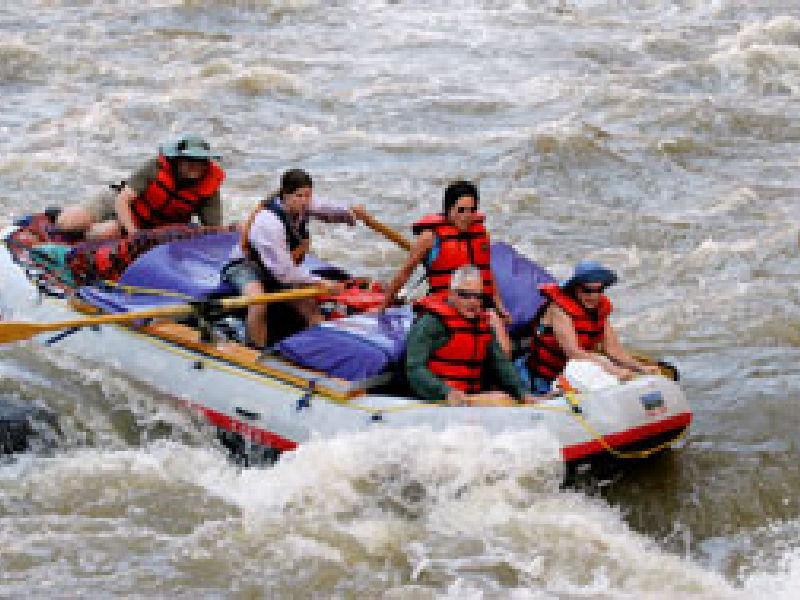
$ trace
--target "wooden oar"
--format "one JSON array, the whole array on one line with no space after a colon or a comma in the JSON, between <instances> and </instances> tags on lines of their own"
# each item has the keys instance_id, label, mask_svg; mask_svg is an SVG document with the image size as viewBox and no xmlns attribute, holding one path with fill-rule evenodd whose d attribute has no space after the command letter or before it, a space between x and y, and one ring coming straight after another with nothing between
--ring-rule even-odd
<instances>
[{"instance_id":1,"label":"wooden oar","mask_svg":"<svg viewBox=\"0 0 800 600\"><path fill-rule=\"evenodd\" d=\"M244 296L161 307L147 310L85 317L56 322L42 323L15 321L0 321L0 343L6 343L28 339L41 333L72 328L108 324L124 324L146 319L178 317L194 313L213 312L222 312L244 307L254 304L263 304L315 297L329 293L327 289L316 286L250 296Z\"/></svg>"},{"instance_id":2,"label":"wooden oar","mask_svg":"<svg viewBox=\"0 0 800 600\"><path fill-rule=\"evenodd\" d=\"M519 405L515 400L506 394L489 392L470 396L469 401L469 406L478 407L511 407Z\"/></svg>"},{"instance_id":3,"label":"wooden oar","mask_svg":"<svg viewBox=\"0 0 800 600\"><path fill-rule=\"evenodd\" d=\"M362 221L367 227L381 234L405 250L410 251L412 247L411 242L398 232L392 228L379 221L364 211L359 211L357 215L358 219Z\"/></svg>"}]
</instances>

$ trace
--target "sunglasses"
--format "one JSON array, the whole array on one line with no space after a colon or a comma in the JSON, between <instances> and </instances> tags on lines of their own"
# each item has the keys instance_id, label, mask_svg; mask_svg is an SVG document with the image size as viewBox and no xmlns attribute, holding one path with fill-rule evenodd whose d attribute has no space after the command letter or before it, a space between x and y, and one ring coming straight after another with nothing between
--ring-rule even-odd
<instances>
[{"instance_id":1,"label":"sunglasses","mask_svg":"<svg viewBox=\"0 0 800 600\"><path fill-rule=\"evenodd\" d=\"M586 294L598 294L603 292L606 287L602 285L598 286L589 286L582 284L577 287L580 291Z\"/></svg>"},{"instance_id":2,"label":"sunglasses","mask_svg":"<svg viewBox=\"0 0 800 600\"><path fill-rule=\"evenodd\" d=\"M474 213L477 211L477 207L473 206L459 206L457 207L456 208L456 212L460 214L467 213Z\"/></svg>"},{"instance_id":3,"label":"sunglasses","mask_svg":"<svg viewBox=\"0 0 800 600\"><path fill-rule=\"evenodd\" d=\"M455 290L456 295L461 298L466 300L470 299L477 300L483 298L483 292L470 292L462 290Z\"/></svg>"}]
</instances>

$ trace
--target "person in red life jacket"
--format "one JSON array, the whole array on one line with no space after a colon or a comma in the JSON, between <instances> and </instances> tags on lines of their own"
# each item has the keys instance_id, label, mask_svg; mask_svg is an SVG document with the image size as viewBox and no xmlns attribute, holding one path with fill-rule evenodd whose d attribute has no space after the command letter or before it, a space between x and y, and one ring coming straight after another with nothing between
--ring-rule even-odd
<instances>
[{"instance_id":1,"label":"person in red life jacket","mask_svg":"<svg viewBox=\"0 0 800 600\"><path fill-rule=\"evenodd\" d=\"M89 239L99 239L119 237L124 234L131 235L140 229L149 229L166 225L188 223L195 214L203 225L222 225L222 213L220 188L226 174L216 161L220 158L213 154L208 143L200 136L186 135L160 148L159 156L146 162L120 189L116 186L85 204L65 207L57 217L56 224L62 231L82 233Z\"/></svg>"},{"instance_id":2,"label":"person in red life jacket","mask_svg":"<svg viewBox=\"0 0 800 600\"><path fill-rule=\"evenodd\" d=\"M412 325L407 339L406 360L406 375L412 390L421 399L432 402L444 402L451 406L473 405L506 406L514 403L506 392L489 392L483 388L488 369L493 370L501 387L519 401L532 404L537 399L529 394L509 356L509 343L502 320L496 313L491 313L483 308L483 275L476 266L466 265L456 270L453 275L449 292L430 294L415 304L419 314Z\"/></svg>"},{"instance_id":3,"label":"person in red life jacket","mask_svg":"<svg viewBox=\"0 0 800 600\"><path fill-rule=\"evenodd\" d=\"M244 295L255 295L296 286L317 284L328 287L332 293L342 293L345 284L324 279L309 273L300 266L310 246L308 222L311 217L328 223L346 223L353 226L365 209L360 205L350 207L312 195L312 180L309 174L300 169L290 169L282 175L280 189L269 196L254 209L242 227L241 243L232 250L229 262L222 268L222 278ZM262 349L267 344L267 305L250 305L247 312L246 325L248 344ZM314 298L292 301L293 306L310 326L322 322L322 315Z\"/></svg>"},{"instance_id":4,"label":"person in red life jacket","mask_svg":"<svg viewBox=\"0 0 800 600\"><path fill-rule=\"evenodd\" d=\"M479 195L477 187L469 181L457 181L447 186L444 194L443 213L425 216L414 224L413 231L417 237L407 260L387 286L385 300L378 310L384 310L394 301L399 290L403 287L419 264L425 267L430 293L445 292L449 289L452 276L456 269L465 265L473 265L479 269L482 277L482 291L486 300L493 305L505 320L509 317L495 285L490 263L490 242L488 234L483 224L484 216L478 213Z\"/></svg>"},{"instance_id":5,"label":"person in red life jacket","mask_svg":"<svg viewBox=\"0 0 800 600\"><path fill-rule=\"evenodd\" d=\"M658 366L643 364L625 351L609 319L613 306L604 293L605 289L617 282L616 274L596 261L584 260L576 264L572 276L560 285L554 283L541 286L540 290L546 301L533 323L533 331L528 365L533 392L540 394L549 391L553 380L561 373L569 360L589 360L599 365L607 372L623 380L628 380L638 373L659 374Z\"/></svg>"}]
</instances>

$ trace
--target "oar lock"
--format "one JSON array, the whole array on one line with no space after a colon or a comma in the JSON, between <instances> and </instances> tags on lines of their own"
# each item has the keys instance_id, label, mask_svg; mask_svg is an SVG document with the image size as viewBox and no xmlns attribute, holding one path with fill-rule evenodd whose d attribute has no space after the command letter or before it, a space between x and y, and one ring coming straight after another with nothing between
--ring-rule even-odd
<instances>
[{"instance_id":1,"label":"oar lock","mask_svg":"<svg viewBox=\"0 0 800 600\"><path fill-rule=\"evenodd\" d=\"M311 407L311 400L314 394L316 386L316 379L309 379L307 385L306 390L298 399L296 405L296 409L298 412Z\"/></svg>"}]
</instances>

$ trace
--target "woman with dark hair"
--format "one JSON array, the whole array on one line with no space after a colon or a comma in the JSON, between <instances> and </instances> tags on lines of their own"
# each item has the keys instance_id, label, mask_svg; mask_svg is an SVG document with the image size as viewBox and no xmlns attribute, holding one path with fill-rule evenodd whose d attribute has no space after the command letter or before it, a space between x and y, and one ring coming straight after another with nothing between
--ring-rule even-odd
<instances>
[{"instance_id":1,"label":"woman with dark hair","mask_svg":"<svg viewBox=\"0 0 800 600\"><path fill-rule=\"evenodd\" d=\"M240 244L233 250L230 262L222 269L222 278L232 284L242 295L255 295L301 285L324 285L334 292L341 291L341 284L310 274L300 266L309 248L308 219L314 218L330 223L338 222L353 225L364 211L362 206L347 207L337 203L314 197L312 193L313 184L310 175L301 169L290 169L283 174L279 190L269 196L254 209L243 225ZM246 323L249 344L261 348L267 343L266 305L250 305L248 309ZM309 325L318 324L323 318L314 299L294 300L293 306Z\"/></svg>"},{"instance_id":2,"label":"woman with dark hair","mask_svg":"<svg viewBox=\"0 0 800 600\"><path fill-rule=\"evenodd\" d=\"M493 304L503 318L509 317L495 285L490 263L490 242L488 234L483 224L484 216L478 212L479 192L474 183L467 181L456 181L447 186L444 195L442 213L428 215L414 223L413 228L416 239L408 258L387 287L385 299L380 309L384 310L393 302L399 290L403 287L419 263L424 265L431 293L443 293L448 290L453 273L460 267L471 264L479 269L482 277L484 298L488 305Z\"/></svg>"}]
</instances>

